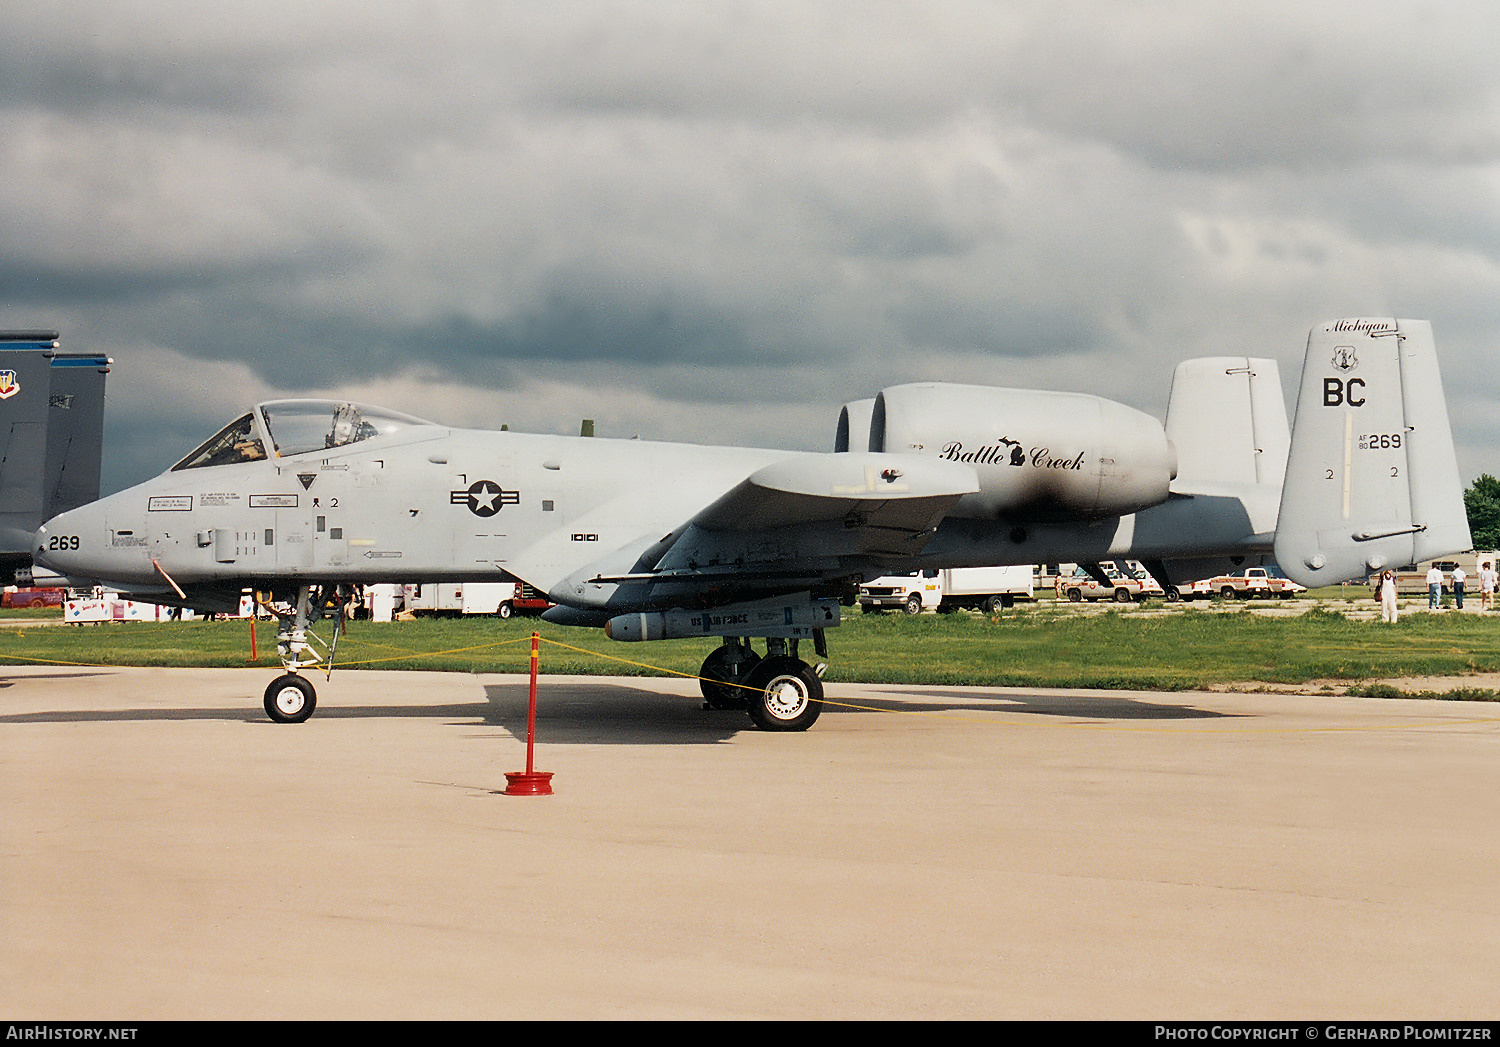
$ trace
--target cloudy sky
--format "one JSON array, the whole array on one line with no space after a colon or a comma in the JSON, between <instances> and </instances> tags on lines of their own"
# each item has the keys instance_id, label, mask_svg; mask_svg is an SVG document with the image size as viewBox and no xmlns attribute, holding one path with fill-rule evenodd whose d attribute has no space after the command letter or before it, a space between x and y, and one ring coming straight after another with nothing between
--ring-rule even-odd
<instances>
[{"instance_id":1,"label":"cloudy sky","mask_svg":"<svg viewBox=\"0 0 1500 1047\"><path fill-rule=\"evenodd\" d=\"M550 3L288 0L204 4L199 0L0 0L0 327L56 327L66 347L113 356L106 424L106 490L155 474L255 399L336 392L452 424L573 433L590 416L604 435L826 449L842 402L921 378L1092 391L1161 415L1172 366L1188 356L1246 352L1277 357L1289 388L1312 323L1347 315L1409 315L1434 322L1465 478L1500 470L1500 55L1500 6L1490 2L929 0L922 3L554 0Z\"/></svg>"}]
</instances>

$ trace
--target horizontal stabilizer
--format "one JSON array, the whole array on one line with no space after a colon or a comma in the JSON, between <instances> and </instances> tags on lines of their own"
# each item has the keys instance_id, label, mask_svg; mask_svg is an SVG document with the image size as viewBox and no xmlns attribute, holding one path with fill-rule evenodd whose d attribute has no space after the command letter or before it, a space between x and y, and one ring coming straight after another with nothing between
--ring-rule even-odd
<instances>
[{"instance_id":1,"label":"horizontal stabilizer","mask_svg":"<svg viewBox=\"0 0 1500 1047\"><path fill-rule=\"evenodd\" d=\"M1303 371L1275 543L1276 560L1287 575L1307 586L1331 584L1381 570L1465 551L1472 545L1430 324L1424 321L1385 319L1346 319L1325 324L1311 331Z\"/></svg>"}]
</instances>

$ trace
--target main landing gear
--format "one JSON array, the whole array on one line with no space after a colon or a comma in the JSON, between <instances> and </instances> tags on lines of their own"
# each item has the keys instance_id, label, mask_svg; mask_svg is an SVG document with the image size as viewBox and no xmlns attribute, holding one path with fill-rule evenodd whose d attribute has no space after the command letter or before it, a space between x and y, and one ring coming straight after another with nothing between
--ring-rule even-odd
<instances>
[{"instance_id":1,"label":"main landing gear","mask_svg":"<svg viewBox=\"0 0 1500 1047\"><path fill-rule=\"evenodd\" d=\"M767 653L763 658L752 649L748 638L725 637L722 645L706 658L699 673L706 709L744 709L758 728L769 731L805 731L818 719L823 706L822 665L814 667L798 658L798 639L770 638L766 640ZM813 631L818 655L827 657L822 629Z\"/></svg>"},{"instance_id":2,"label":"main landing gear","mask_svg":"<svg viewBox=\"0 0 1500 1047\"><path fill-rule=\"evenodd\" d=\"M317 588L302 584L288 607L257 597L258 603L278 619L277 650L285 672L266 687L263 705L269 718L278 723L302 723L311 717L316 707L316 691L310 680L300 674L300 670L324 666L324 658L313 645L318 644L326 649L326 671L331 672L337 641L343 629L347 596L339 587ZM330 639L326 644L310 630L311 625L323 617L332 618L333 628Z\"/></svg>"}]
</instances>

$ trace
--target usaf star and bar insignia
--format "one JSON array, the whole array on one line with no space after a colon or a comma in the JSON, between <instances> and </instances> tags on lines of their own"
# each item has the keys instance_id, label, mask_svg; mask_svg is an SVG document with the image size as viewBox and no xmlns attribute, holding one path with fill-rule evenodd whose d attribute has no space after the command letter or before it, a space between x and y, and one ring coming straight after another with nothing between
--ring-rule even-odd
<instances>
[{"instance_id":1,"label":"usaf star and bar insignia","mask_svg":"<svg viewBox=\"0 0 1500 1047\"><path fill-rule=\"evenodd\" d=\"M465 504L471 512L480 517L489 517L495 515L503 506L520 504L520 492L501 489L494 481L480 480L472 484L465 490L450 491L450 504Z\"/></svg>"}]
</instances>

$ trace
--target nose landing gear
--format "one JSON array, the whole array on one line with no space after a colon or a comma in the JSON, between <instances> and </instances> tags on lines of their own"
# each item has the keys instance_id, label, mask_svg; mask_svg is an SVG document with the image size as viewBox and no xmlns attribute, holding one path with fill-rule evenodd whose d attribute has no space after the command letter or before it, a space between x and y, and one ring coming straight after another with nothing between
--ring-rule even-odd
<instances>
[{"instance_id":1,"label":"nose landing gear","mask_svg":"<svg viewBox=\"0 0 1500 1047\"><path fill-rule=\"evenodd\" d=\"M278 723L302 723L311 717L316 707L316 692L313 683L299 673L302 669L324 667L326 674L331 674L338 637L342 634L347 600L339 587L324 588L301 584L288 608L257 595L257 602L278 619L277 650L285 672L269 684L264 695L263 707L271 720ZM334 626L326 644L310 630L311 625L323 617L330 617ZM314 643L326 648L326 666Z\"/></svg>"},{"instance_id":2,"label":"nose landing gear","mask_svg":"<svg viewBox=\"0 0 1500 1047\"><path fill-rule=\"evenodd\" d=\"M265 691L264 708L270 719L279 723L301 723L310 718L316 707L316 695L314 685L304 677L294 673L287 673L272 681Z\"/></svg>"}]
</instances>

